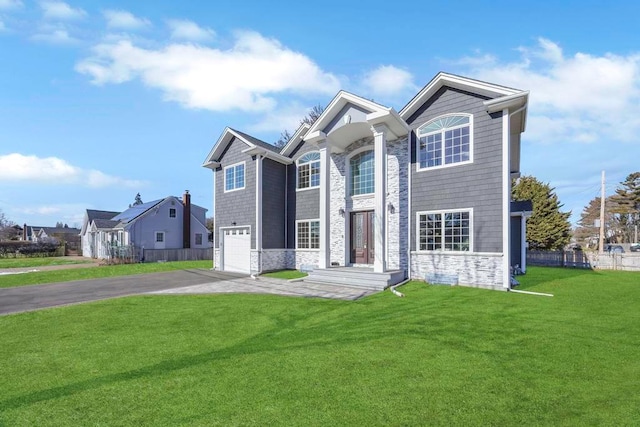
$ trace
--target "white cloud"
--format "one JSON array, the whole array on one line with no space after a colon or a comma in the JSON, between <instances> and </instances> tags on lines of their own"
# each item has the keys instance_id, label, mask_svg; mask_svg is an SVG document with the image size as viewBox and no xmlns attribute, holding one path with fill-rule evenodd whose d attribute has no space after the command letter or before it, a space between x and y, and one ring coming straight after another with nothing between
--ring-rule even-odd
<instances>
[{"instance_id":1,"label":"white cloud","mask_svg":"<svg viewBox=\"0 0 640 427\"><path fill-rule=\"evenodd\" d=\"M82 8L74 8L62 1L42 1L40 4L44 17L51 20L75 20L84 18L87 14Z\"/></svg>"},{"instance_id":2,"label":"white cloud","mask_svg":"<svg viewBox=\"0 0 640 427\"><path fill-rule=\"evenodd\" d=\"M286 105L280 106L264 113L260 121L248 127L248 130L254 132L280 132L287 130L292 134L296 131L300 124L300 120L304 118L308 113L310 109L297 102L292 102ZM270 143L275 141L266 141Z\"/></svg>"},{"instance_id":3,"label":"white cloud","mask_svg":"<svg viewBox=\"0 0 640 427\"><path fill-rule=\"evenodd\" d=\"M6 27L3 21L0 20L0 32L6 31Z\"/></svg>"},{"instance_id":4,"label":"white cloud","mask_svg":"<svg viewBox=\"0 0 640 427\"><path fill-rule=\"evenodd\" d=\"M324 71L309 58L302 54L288 49L276 40L266 38L256 32L242 32L237 34L234 45L229 49L223 50L189 44L173 44L157 49L147 49L136 46L130 41L123 40L113 43L103 43L93 49L94 55L79 62L76 66L76 70L91 77L94 84L116 84L139 79L146 85L161 90L166 100L177 102L188 108L224 111L235 109L246 111L266 111L274 108L277 103L275 96L280 93L287 92L299 95L322 94L334 94L339 88L340 84L337 77Z\"/></svg>"},{"instance_id":5,"label":"white cloud","mask_svg":"<svg viewBox=\"0 0 640 427\"><path fill-rule=\"evenodd\" d=\"M204 42L213 40L215 37L215 33L212 29L200 27L195 23L189 20L168 20L167 23L171 31L171 39L182 40L197 42Z\"/></svg>"},{"instance_id":6,"label":"white cloud","mask_svg":"<svg viewBox=\"0 0 640 427\"><path fill-rule=\"evenodd\" d=\"M502 62L491 56L477 57L475 62L470 58L464 58L460 63L468 68L467 72L477 78L531 91L529 123L525 138L546 142L588 142L615 140L636 142L640 127L640 54L618 55L613 54L595 55L578 52L572 56L566 55L558 44L540 37L536 47L520 47L521 57L518 61Z\"/></svg>"},{"instance_id":7,"label":"white cloud","mask_svg":"<svg viewBox=\"0 0 640 427\"><path fill-rule=\"evenodd\" d=\"M24 4L21 0L0 0L0 10L12 10L22 8Z\"/></svg>"},{"instance_id":8,"label":"white cloud","mask_svg":"<svg viewBox=\"0 0 640 427\"><path fill-rule=\"evenodd\" d=\"M49 29L43 28L41 32L34 34L31 38L32 40L56 45L74 45L80 43L80 40L75 38L71 36L67 30L62 28L57 28Z\"/></svg>"},{"instance_id":9,"label":"white cloud","mask_svg":"<svg viewBox=\"0 0 640 427\"><path fill-rule=\"evenodd\" d=\"M128 11L120 10L107 10L102 13L107 22L107 26L110 28L129 30L137 30L146 28L152 25L150 21L144 18L138 18Z\"/></svg>"},{"instance_id":10,"label":"white cloud","mask_svg":"<svg viewBox=\"0 0 640 427\"><path fill-rule=\"evenodd\" d=\"M131 188L137 188L145 184L141 181L124 179L120 177L108 175L100 171L91 169L84 169L73 165L62 159L55 157L40 158L34 155L25 155L18 153L0 155L0 180L9 182L15 181L62 184L78 184L93 188L100 188L110 186L119 186Z\"/></svg>"},{"instance_id":11,"label":"white cloud","mask_svg":"<svg viewBox=\"0 0 640 427\"><path fill-rule=\"evenodd\" d=\"M416 87L413 81L413 75L407 71L396 67L392 65L382 65L377 68L367 73L363 80L363 85L367 91L374 95L384 97L395 97L404 95L408 90L415 91Z\"/></svg>"}]
</instances>

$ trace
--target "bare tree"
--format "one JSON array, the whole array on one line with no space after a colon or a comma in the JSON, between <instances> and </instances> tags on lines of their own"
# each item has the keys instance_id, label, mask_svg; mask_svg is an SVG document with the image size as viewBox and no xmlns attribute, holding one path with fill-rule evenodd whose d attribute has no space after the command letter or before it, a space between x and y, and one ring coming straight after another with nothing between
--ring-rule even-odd
<instances>
[{"instance_id":1,"label":"bare tree","mask_svg":"<svg viewBox=\"0 0 640 427\"><path fill-rule=\"evenodd\" d=\"M0 240L7 240L12 239L17 232L17 230L15 227L15 223L9 220L0 209Z\"/></svg>"},{"instance_id":2,"label":"bare tree","mask_svg":"<svg viewBox=\"0 0 640 427\"><path fill-rule=\"evenodd\" d=\"M304 124L312 125L322 114L325 108L319 104L311 108L305 116L300 120L299 125L300 126ZM291 139L292 135L289 131L285 129L280 135L279 139L275 143L274 145L279 148L284 147L288 142Z\"/></svg>"}]
</instances>

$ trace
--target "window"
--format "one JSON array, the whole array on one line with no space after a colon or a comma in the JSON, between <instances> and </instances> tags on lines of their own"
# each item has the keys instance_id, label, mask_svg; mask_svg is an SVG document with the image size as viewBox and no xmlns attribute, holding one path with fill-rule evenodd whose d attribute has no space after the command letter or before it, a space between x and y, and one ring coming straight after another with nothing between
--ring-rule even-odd
<instances>
[{"instance_id":1,"label":"window","mask_svg":"<svg viewBox=\"0 0 640 427\"><path fill-rule=\"evenodd\" d=\"M164 242L164 232L156 232L156 242L158 242L159 243Z\"/></svg>"},{"instance_id":2,"label":"window","mask_svg":"<svg viewBox=\"0 0 640 427\"><path fill-rule=\"evenodd\" d=\"M196 233L195 236L195 244L198 245L202 245L203 235L200 233Z\"/></svg>"},{"instance_id":3,"label":"window","mask_svg":"<svg viewBox=\"0 0 640 427\"><path fill-rule=\"evenodd\" d=\"M224 175L225 185L224 190L225 192L243 189L245 188L245 163L244 162L225 167L224 171Z\"/></svg>"},{"instance_id":4,"label":"window","mask_svg":"<svg viewBox=\"0 0 640 427\"><path fill-rule=\"evenodd\" d=\"M418 169L424 169L444 166L468 162L472 160L472 115L449 115L434 120L420 127L417 132L418 139L417 143L418 163Z\"/></svg>"},{"instance_id":5,"label":"window","mask_svg":"<svg viewBox=\"0 0 640 427\"><path fill-rule=\"evenodd\" d=\"M417 216L418 250L423 251L472 251L471 238L471 210L465 210L463 211L423 212L419 212Z\"/></svg>"},{"instance_id":6,"label":"window","mask_svg":"<svg viewBox=\"0 0 640 427\"><path fill-rule=\"evenodd\" d=\"M169 217L171 218L175 218L176 216L176 209L174 208L170 208L169 211Z\"/></svg>"},{"instance_id":7,"label":"window","mask_svg":"<svg viewBox=\"0 0 640 427\"><path fill-rule=\"evenodd\" d=\"M319 187L320 181L320 153L316 152L311 152L304 155L297 161L298 165L298 189L302 189Z\"/></svg>"},{"instance_id":8,"label":"window","mask_svg":"<svg viewBox=\"0 0 640 427\"><path fill-rule=\"evenodd\" d=\"M354 156L350 159L350 193L353 197L355 195L370 194L374 192L374 176L375 171L374 162L374 154L373 150L368 150Z\"/></svg>"},{"instance_id":9,"label":"window","mask_svg":"<svg viewBox=\"0 0 640 427\"><path fill-rule=\"evenodd\" d=\"M319 221L315 220L310 221L297 221L297 248L302 249L319 249L320 233L319 225Z\"/></svg>"}]
</instances>

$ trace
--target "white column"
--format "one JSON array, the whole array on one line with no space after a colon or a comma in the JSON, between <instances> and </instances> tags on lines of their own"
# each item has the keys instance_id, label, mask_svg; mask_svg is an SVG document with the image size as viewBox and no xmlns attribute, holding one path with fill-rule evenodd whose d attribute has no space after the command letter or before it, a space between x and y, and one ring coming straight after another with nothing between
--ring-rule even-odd
<instances>
[{"instance_id":1,"label":"white column","mask_svg":"<svg viewBox=\"0 0 640 427\"><path fill-rule=\"evenodd\" d=\"M262 163L263 157L260 155L256 155L256 180L255 178L256 185L256 220L255 241L258 258L258 273L262 271Z\"/></svg>"},{"instance_id":2,"label":"white column","mask_svg":"<svg viewBox=\"0 0 640 427\"><path fill-rule=\"evenodd\" d=\"M326 140L319 141L318 145L320 156L320 178L319 203L320 211L319 215L320 229L320 243L319 268L323 269L330 267L330 215L329 211L330 207L330 201L329 197L330 191L330 159L331 149Z\"/></svg>"},{"instance_id":3,"label":"white column","mask_svg":"<svg viewBox=\"0 0 640 427\"><path fill-rule=\"evenodd\" d=\"M387 216L386 195L387 191L386 184L386 164L387 158L386 135L387 130L386 126L381 124L372 126L374 138L375 183L375 203L374 208L375 212L374 233L375 246L374 251L375 255L374 260L374 272L380 273L386 271L386 226Z\"/></svg>"},{"instance_id":4,"label":"white column","mask_svg":"<svg viewBox=\"0 0 640 427\"><path fill-rule=\"evenodd\" d=\"M510 155L510 130L509 109L504 109L502 113L502 169L503 177L502 187L503 207L502 217L503 263L503 288L506 290L510 289L510 281L511 277L510 266L510 249L511 245L510 236L511 231L510 222L511 186Z\"/></svg>"}]
</instances>

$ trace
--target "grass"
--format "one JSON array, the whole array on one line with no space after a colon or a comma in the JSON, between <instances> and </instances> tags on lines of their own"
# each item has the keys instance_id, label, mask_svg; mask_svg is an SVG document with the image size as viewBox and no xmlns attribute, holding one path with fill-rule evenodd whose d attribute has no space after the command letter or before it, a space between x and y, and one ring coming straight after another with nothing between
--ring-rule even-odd
<instances>
[{"instance_id":1,"label":"grass","mask_svg":"<svg viewBox=\"0 0 640 427\"><path fill-rule=\"evenodd\" d=\"M79 264L88 263L92 261L86 261L74 259L64 259L67 257L36 257L32 258L22 257L16 258L0 258L0 269L9 268L23 268L43 266L51 266L60 265Z\"/></svg>"},{"instance_id":2,"label":"grass","mask_svg":"<svg viewBox=\"0 0 640 427\"><path fill-rule=\"evenodd\" d=\"M262 276L275 278L288 280L302 278L307 276L307 273L304 273L297 270L281 270L262 274Z\"/></svg>"},{"instance_id":3,"label":"grass","mask_svg":"<svg viewBox=\"0 0 640 427\"><path fill-rule=\"evenodd\" d=\"M48 271L34 272L22 274L0 275L0 288L32 285L98 278L150 273L179 270L191 268L210 268L212 264L211 260L203 261L184 261L160 263L128 264L99 266L94 268L68 269Z\"/></svg>"},{"instance_id":4,"label":"grass","mask_svg":"<svg viewBox=\"0 0 640 427\"><path fill-rule=\"evenodd\" d=\"M531 268L521 279L523 289L554 293L553 298L458 287L430 286L415 281L403 287L404 299L385 292L354 302L259 295L139 296L0 317L0 425L24 426L97 425L588 425L640 425L640 360L637 341L640 336L640 274L634 273Z\"/></svg>"}]
</instances>

